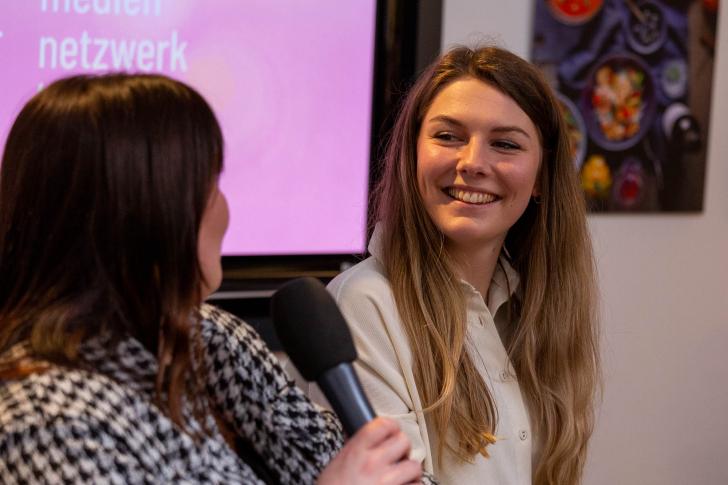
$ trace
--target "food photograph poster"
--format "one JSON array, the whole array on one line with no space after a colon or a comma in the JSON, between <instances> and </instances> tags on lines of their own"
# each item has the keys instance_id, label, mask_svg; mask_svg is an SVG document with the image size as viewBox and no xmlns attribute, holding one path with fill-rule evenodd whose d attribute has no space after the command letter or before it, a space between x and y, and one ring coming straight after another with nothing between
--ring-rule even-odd
<instances>
[{"instance_id":1,"label":"food photograph poster","mask_svg":"<svg viewBox=\"0 0 728 485\"><path fill-rule=\"evenodd\" d=\"M706 153L715 49L718 0L649 1L629 0L536 0L531 57L555 89L570 131L575 163L590 209L595 212L699 212L703 209Z\"/></svg>"}]
</instances>

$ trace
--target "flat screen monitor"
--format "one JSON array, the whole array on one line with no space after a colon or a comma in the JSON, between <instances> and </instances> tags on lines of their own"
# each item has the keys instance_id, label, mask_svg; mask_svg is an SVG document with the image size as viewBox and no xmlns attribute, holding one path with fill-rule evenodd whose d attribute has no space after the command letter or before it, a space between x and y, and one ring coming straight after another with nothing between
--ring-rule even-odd
<instances>
[{"instance_id":1,"label":"flat screen monitor","mask_svg":"<svg viewBox=\"0 0 728 485\"><path fill-rule=\"evenodd\" d=\"M181 80L195 87L211 104L220 121L226 142L225 167L220 184L229 201L232 221L222 249L226 256L324 255L361 253L365 250L376 10L376 0L12 0L0 2L0 61L4 69L0 97L0 139L4 145L9 127L24 103L52 80L77 73L130 72L159 72Z\"/></svg>"}]
</instances>

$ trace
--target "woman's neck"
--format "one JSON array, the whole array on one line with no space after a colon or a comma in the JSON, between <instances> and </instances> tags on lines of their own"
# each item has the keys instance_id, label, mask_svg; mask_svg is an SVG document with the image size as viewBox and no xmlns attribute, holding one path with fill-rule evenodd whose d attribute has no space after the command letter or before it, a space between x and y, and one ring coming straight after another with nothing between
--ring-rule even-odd
<instances>
[{"instance_id":1,"label":"woman's neck","mask_svg":"<svg viewBox=\"0 0 728 485\"><path fill-rule=\"evenodd\" d=\"M491 244L483 244L470 248L458 248L452 247L448 249L456 264L456 275L467 282L480 292L484 299L487 299L488 290L496 267L503 243L503 241L497 241Z\"/></svg>"}]
</instances>

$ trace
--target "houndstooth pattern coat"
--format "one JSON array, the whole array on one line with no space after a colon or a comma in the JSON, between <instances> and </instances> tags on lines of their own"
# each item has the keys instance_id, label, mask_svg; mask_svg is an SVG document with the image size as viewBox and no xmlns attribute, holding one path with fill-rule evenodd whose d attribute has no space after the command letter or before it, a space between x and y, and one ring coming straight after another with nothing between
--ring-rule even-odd
<instances>
[{"instance_id":1,"label":"houndstooth pattern coat","mask_svg":"<svg viewBox=\"0 0 728 485\"><path fill-rule=\"evenodd\" d=\"M0 481L7 484L52 483L111 483L118 484L177 483L262 483L252 470L226 443L212 418L205 423L210 433L198 441L180 430L152 403L157 369L156 359L136 340L129 338L115 345L99 338L82 345L82 356L92 370L72 369L56 366L18 381L0 382ZM285 373L254 330L238 318L206 304L202 309L201 335L204 346L202 359L207 370L207 391L213 403L238 435L246 438L282 484L313 484L320 471L342 446L342 432L336 417L314 406ZM203 427L189 416L190 431L198 431ZM17 346L10 352L23 354L24 346Z\"/></svg>"}]
</instances>

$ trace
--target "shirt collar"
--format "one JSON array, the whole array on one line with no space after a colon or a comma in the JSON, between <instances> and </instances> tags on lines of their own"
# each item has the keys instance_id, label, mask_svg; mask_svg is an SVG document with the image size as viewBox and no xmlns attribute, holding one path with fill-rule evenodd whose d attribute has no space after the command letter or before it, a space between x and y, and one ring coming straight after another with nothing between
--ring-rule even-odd
<instances>
[{"instance_id":1,"label":"shirt collar","mask_svg":"<svg viewBox=\"0 0 728 485\"><path fill-rule=\"evenodd\" d=\"M380 261L383 261L383 244L382 240L383 236L383 231L381 223L377 223L370 238L367 249L370 254Z\"/></svg>"}]
</instances>

